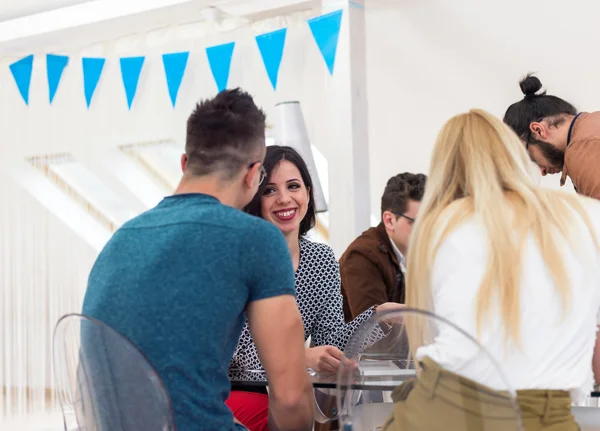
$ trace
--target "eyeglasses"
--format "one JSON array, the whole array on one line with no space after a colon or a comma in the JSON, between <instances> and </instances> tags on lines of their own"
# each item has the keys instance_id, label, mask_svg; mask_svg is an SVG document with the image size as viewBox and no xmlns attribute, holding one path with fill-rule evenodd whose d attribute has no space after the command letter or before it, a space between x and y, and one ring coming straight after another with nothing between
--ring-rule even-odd
<instances>
[{"instance_id":1,"label":"eyeglasses","mask_svg":"<svg viewBox=\"0 0 600 431\"><path fill-rule=\"evenodd\" d=\"M259 163L261 164L260 168L260 172L259 185L261 185L266 177L267 176L267 172L262 164L262 162L253 162L248 165L249 170L250 169L253 168L255 164Z\"/></svg>"},{"instance_id":2,"label":"eyeglasses","mask_svg":"<svg viewBox=\"0 0 600 431\"><path fill-rule=\"evenodd\" d=\"M410 217L404 214L400 214L394 213L397 217L401 217L407 219L411 224L415 222L415 218Z\"/></svg>"}]
</instances>

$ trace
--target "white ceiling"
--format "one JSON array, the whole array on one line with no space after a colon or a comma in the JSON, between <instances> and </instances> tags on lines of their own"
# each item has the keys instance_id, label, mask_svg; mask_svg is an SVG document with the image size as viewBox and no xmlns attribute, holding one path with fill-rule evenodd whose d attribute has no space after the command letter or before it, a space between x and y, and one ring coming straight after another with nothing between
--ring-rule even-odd
<instances>
[{"instance_id":1,"label":"white ceiling","mask_svg":"<svg viewBox=\"0 0 600 431\"><path fill-rule=\"evenodd\" d=\"M207 10L216 10L224 17L234 17L252 21L320 6L320 0L132 0L0 0L0 57L14 57L38 51L65 51L82 47L98 42L117 38L145 31L182 24L205 21L208 17ZM128 2L126 14L109 18L92 16L85 24L75 24L69 20L67 12L80 19L85 13L81 10L102 6L98 9L104 13L107 9L103 5L119 4L119 2ZM56 29L59 20L65 28ZM142 4L137 10L134 4ZM57 14L63 15L57 20Z\"/></svg>"},{"instance_id":2,"label":"white ceiling","mask_svg":"<svg viewBox=\"0 0 600 431\"><path fill-rule=\"evenodd\" d=\"M0 10L0 22L38 13L50 11L59 8L69 6L86 2L91 0L0 0L1 5Z\"/></svg>"},{"instance_id":3,"label":"white ceiling","mask_svg":"<svg viewBox=\"0 0 600 431\"><path fill-rule=\"evenodd\" d=\"M0 22L35 14L46 12L74 5L95 1L98 0L1 0L0 15ZM254 0L217 0L208 2L220 8L227 13L240 16L256 14L269 9L274 9L286 6L291 3L298 3L285 0L262 0L258 1Z\"/></svg>"}]
</instances>

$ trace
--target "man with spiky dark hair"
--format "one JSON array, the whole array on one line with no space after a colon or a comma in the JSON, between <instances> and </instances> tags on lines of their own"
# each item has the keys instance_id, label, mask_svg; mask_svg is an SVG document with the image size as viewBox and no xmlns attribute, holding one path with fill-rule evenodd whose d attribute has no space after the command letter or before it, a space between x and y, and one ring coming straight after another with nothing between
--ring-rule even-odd
<instances>
[{"instance_id":1,"label":"man with spiky dark hair","mask_svg":"<svg viewBox=\"0 0 600 431\"><path fill-rule=\"evenodd\" d=\"M252 199L264 177L263 160L265 153L265 114L255 104L250 95L238 89L222 91L214 98L200 102L188 119L185 152L181 158L183 177L174 195L165 198L154 208L127 222L116 232L100 254L90 274L83 312L106 323L133 341L147 357L162 378L172 400L177 430L182 431L203 430L228 431L245 428L236 422L225 403L230 391L228 368L245 320L245 312L263 365L268 375L271 397L269 404L271 430L311 430L313 422L312 387L305 366L303 325L295 300L294 273L288 248L280 231L272 224L239 211Z\"/></svg>"}]
</instances>

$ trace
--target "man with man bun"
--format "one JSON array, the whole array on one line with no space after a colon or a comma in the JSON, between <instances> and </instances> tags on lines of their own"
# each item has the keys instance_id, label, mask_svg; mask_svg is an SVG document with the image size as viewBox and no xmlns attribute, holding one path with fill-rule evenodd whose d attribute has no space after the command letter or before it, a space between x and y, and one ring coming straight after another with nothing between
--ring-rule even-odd
<instances>
[{"instance_id":1,"label":"man with man bun","mask_svg":"<svg viewBox=\"0 0 600 431\"><path fill-rule=\"evenodd\" d=\"M577 192L600 200L600 112L580 112L570 103L556 96L546 94L539 79L532 75L527 75L519 84L524 95L523 99L511 105L505 113L504 122L512 128L523 142L532 160L540 167L542 175L558 173L562 171L561 186L565 183L566 177L569 176Z\"/></svg>"}]
</instances>

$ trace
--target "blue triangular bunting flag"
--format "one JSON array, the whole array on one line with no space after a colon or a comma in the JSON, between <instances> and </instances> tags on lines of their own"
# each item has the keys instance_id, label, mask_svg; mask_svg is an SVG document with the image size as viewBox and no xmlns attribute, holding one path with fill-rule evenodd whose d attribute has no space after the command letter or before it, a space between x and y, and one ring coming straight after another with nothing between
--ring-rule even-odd
<instances>
[{"instance_id":1,"label":"blue triangular bunting flag","mask_svg":"<svg viewBox=\"0 0 600 431\"><path fill-rule=\"evenodd\" d=\"M178 53L169 53L162 56L168 90L172 105L174 107L176 103L179 89L185 72L189 55L189 52L180 52Z\"/></svg>"},{"instance_id":2,"label":"blue triangular bunting flag","mask_svg":"<svg viewBox=\"0 0 600 431\"><path fill-rule=\"evenodd\" d=\"M342 9L328 14L311 19L308 22L310 28L316 43L331 74L333 74L333 70L334 66L342 18Z\"/></svg>"},{"instance_id":3,"label":"blue triangular bunting flag","mask_svg":"<svg viewBox=\"0 0 600 431\"><path fill-rule=\"evenodd\" d=\"M102 73L105 62L105 58L88 58L84 57L82 60L83 73L84 91L87 107L89 108L91 101Z\"/></svg>"},{"instance_id":4,"label":"blue triangular bunting flag","mask_svg":"<svg viewBox=\"0 0 600 431\"><path fill-rule=\"evenodd\" d=\"M120 63L122 79L127 99L128 107L130 109L138 87L139 79L144 62L145 57L142 56L138 57L125 57L120 59Z\"/></svg>"},{"instance_id":5,"label":"blue triangular bunting flag","mask_svg":"<svg viewBox=\"0 0 600 431\"><path fill-rule=\"evenodd\" d=\"M218 91L220 92L227 88L233 51L235 46L235 42L234 42L206 48L206 52L211 70L217 86Z\"/></svg>"},{"instance_id":6,"label":"blue triangular bunting flag","mask_svg":"<svg viewBox=\"0 0 600 431\"><path fill-rule=\"evenodd\" d=\"M68 56L57 55L51 54L47 54L46 58L47 72L47 77L49 92L49 103L52 104L54 98L59 85L64 70L67 65L69 60Z\"/></svg>"},{"instance_id":7,"label":"blue triangular bunting flag","mask_svg":"<svg viewBox=\"0 0 600 431\"><path fill-rule=\"evenodd\" d=\"M276 90L279 70L281 64L287 29L284 28L276 31L256 36L256 41L270 81L274 90Z\"/></svg>"},{"instance_id":8,"label":"blue triangular bunting flag","mask_svg":"<svg viewBox=\"0 0 600 431\"><path fill-rule=\"evenodd\" d=\"M11 64L9 67L14 79L18 89L27 106L29 102L29 90L30 88L34 55L30 55Z\"/></svg>"}]
</instances>

